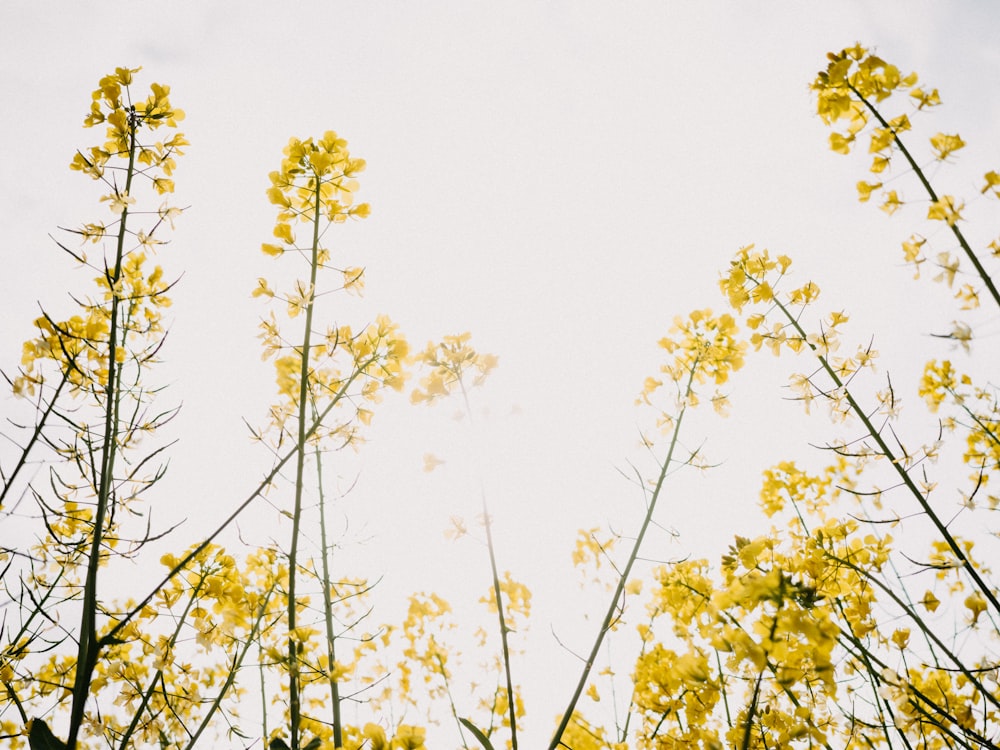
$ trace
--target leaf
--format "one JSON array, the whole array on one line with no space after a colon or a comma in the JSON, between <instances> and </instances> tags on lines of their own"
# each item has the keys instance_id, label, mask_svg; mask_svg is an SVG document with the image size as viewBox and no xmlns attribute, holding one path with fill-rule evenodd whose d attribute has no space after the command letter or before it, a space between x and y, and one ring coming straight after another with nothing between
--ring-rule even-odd
<instances>
[{"instance_id":1,"label":"leaf","mask_svg":"<svg viewBox=\"0 0 1000 750\"><path fill-rule=\"evenodd\" d=\"M322 744L322 740L318 737L314 737L309 743L305 745L304 750L319 750Z\"/></svg>"},{"instance_id":2,"label":"leaf","mask_svg":"<svg viewBox=\"0 0 1000 750\"><path fill-rule=\"evenodd\" d=\"M488 737L469 720L464 718L460 718L461 723L473 734L485 750L494 750L494 749Z\"/></svg>"},{"instance_id":3,"label":"leaf","mask_svg":"<svg viewBox=\"0 0 1000 750\"><path fill-rule=\"evenodd\" d=\"M47 725L43 720L37 718L32 720L29 732L29 747L33 750L66 750L66 744L55 737Z\"/></svg>"},{"instance_id":4,"label":"leaf","mask_svg":"<svg viewBox=\"0 0 1000 750\"><path fill-rule=\"evenodd\" d=\"M290 750L287 744L281 737L276 737L271 740L268 746L270 750Z\"/></svg>"}]
</instances>

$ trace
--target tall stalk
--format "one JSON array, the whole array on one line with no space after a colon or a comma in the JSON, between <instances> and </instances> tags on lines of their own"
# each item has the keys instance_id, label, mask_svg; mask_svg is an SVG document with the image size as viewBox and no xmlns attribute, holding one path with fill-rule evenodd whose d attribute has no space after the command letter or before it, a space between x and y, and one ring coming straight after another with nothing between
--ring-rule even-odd
<instances>
[{"instance_id":1,"label":"tall stalk","mask_svg":"<svg viewBox=\"0 0 1000 750\"><path fill-rule=\"evenodd\" d=\"M931 201L935 203L939 202L939 197L924 172L902 140L897 129L892 126L869 100L853 85L847 82L847 87L876 119L882 127L891 134L894 142L919 180ZM990 274L986 270L966 239L957 222L948 222L951 231L968 259L973 265L979 278L984 284L994 302L1000 307L1000 294Z\"/></svg>"},{"instance_id":2,"label":"tall stalk","mask_svg":"<svg viewBox=\"0 0 1000 750\"><path fill-rule=\"evenodd\" d=\"M121 370L118 360L119 349L124 347L124 341L120 340L119 323L121 300L118 284L121 278L125 241L127 234L128 205L125 201L121 212L113 269L105 268L105 274L111 294L110 331L108 336L107 379L104 395L103 440L101 445L98 495L89 550L80 624L77 663L73 686L70 725L66 743L68 750L75 750L78 735L83 722L86 703L99 652L104 644L97 636L96 620L98 608L98 574L107 518L114 500L112 489L119 433L120 377ZM138 120L134 107L128 112L129 148L124 191L125 197L130 194L134 174Z\"/></svg>"},{"instance_id":3,"label":"tall stalk","mask_svg":"<svg viewBox=\"0 0 1000 750\"><path fill-rule=\"evenodd\" d=\"M320 210L322 205L320 176L316 175L313 194L312 239L310 266L309 298L305 305L305 320L300 354L301 362L299 380L295 490L291 543L288 558L289 563L288 580L288 652L290 723L290 750L299 750L299 729L301 717L299 666L299 645L294 632L297 626L296 582L297 578L298 550L305 479L305 467L307 432L307 408L310 403L310 353L316 282L319 265Z\"/></svg>"},{"instance_id":4,"label":"tall stalk","mask_svg":"<svg viewBox=\"0 0 1000 750\"><path fill-rule=\"evenodd\" d=\"M571 720L577 704L583 693L605 637L610 630L619 611L626 584L637 559L648 528L652 522L668 471L672 464L680 433L698 366L699 360L695 359L689 371L683 399L684 404L680 410L675 421L666 457L661 463L655 486L648 503L646 512L630 553L622 570L605 614L571 698L549 745L549 750L556 750L562 744L562 738Z\"/></svg>"},{"instance_id":5,"label":"tall stalk","mask_svg":"<svg viewBox=\"0 0 1000 750\"><path fill-rule=\"evenodd\" d=\"M517 740L516 699L513 685L508 633L510 632L505 620L503 600L492 530L492 521L488 507L485 486L480 466L477 445L476 450L477 472L479 476L481 506L483 515L492 580L494 598L497 609L498 625L501 642L502 656L508 701L508 716L510 725L512 750L517 750L518 744ZM473 415L464 381L459 376L458 383L460 388L467 417L474 436L475 430Z\"/></svg>"},{"instance_id":6,"label":"tall stalk","mask_svg":"<svg viewBox=\"0 0 1000 750\"><path fill-rule=\"evenodd\" d=\"M321 449L317 446L314 452L317 474L317 486L319 498L319 512L324 620L326 631L328 670L328 681L330 688L334 748L343 747L343 730L342 725L340 687L336 674L336 637L333 611L332 582L329 561L329 545L327 532L326 511L321 455Z\"/></svg>"}]
</instances>

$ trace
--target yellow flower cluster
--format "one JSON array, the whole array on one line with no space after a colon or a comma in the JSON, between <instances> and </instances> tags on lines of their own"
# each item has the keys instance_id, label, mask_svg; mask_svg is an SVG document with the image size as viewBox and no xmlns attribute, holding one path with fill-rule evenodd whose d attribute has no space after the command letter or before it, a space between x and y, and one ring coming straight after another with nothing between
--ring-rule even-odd
<instances>
[{"instance_id":1,"label":"yellow flower cluster","mask_svg":"<svg viewBox=\"0 0 1000 750\"><path fill-rule=\"evenodd\" d=\"M461 674L465 654L456 649L452 641L461 627L455 620L451 605L437 594L421 592L410 596L405 618L399 627L383 625L378 639L385 654L395 654L391 664L380 662L367 664L362 683L371 686L373 692L367 692L368 700L376 710L391 714L415 711L435 725L445 718L457 722L459 716L468 716L477 710L477 720L488 737L498 727L509 727L510 701L506 687L502 685L503 666L499 655L493 650L490 632L480 626L473 632L469 622L462 623L466 633L473 635L481 659L473 682L463 684L456 681L456 673ZM530 613L531 592L506 572L501 583L507 626L510 632L522 630ZM515 685L515 717L522 717L525 712L519 688ZM493 589L479 600L495 612ZM365 652L376 652L375 638L366 636ZM393 650L398 633L402 636L399 650ZM459 726L457 731L468 732ZM383 677L375 678L382 671ZM446 705L447 712L440 711Z\"/></svg>"},{"instance_id":2,"label":"yellow flower cluster","mask_svg":"<svg viewBox=\"0 0 1000 750\"><path fill-rule=\"evenodd\" d=\"M218 545L209 545L189 560L183 571L157 592L154 601L138 610L134 618L115 632L115 637L102 652L89 687L97 710L88 715L86 735L117 745L158 745L190 736L191 728L211 721L217 711L230 722L238 718L241 688L235 680L250 646L264 625L279 616L277 590L282 582L274 577L275 556L263 549L238 562ZM41 663L33 663L29 672L6 683L12 695L31 690L32 697L51 696L57 704L66 702L71 693L76 665L74 658L50 652ZM137 609L134 601L111 603L109 609L120 612ZM179 565L181 558L168 553L160 561L170 571ZM101 630L106 634L119 622L111 617Z\"/></svg>"},{"instance_id":3,"label":"yellow flower cluster","mask_svg":"<svg viewBox=\"0 0 1000 750\"><path fill-rule=\"evenodd\" d=\"M397 726L393 735L389 736L381 726L369 722L361 729L354 727L346 727L343 748L335 748L339 750L426 750L425 741L426 730L421 727L403 724ZM322 750L335 750L330 744L322 746Z\"/></svg>"},{"instance_id":4,"label":"yellow flower cluster","mask_svg":"<svg viewBox=\"0 0 1000 750\"><path fill-rule=\"evenodd\" d=\"M640 634L647 645L635 668L635 701L643 716L645 736L656 735L656 747L740 747L750 735L753 747L840 746L853 730L850 721L831 711L842 694L845 675L855 675L847 685L851 690L863 688L863 653L844 654L839 645L854 640L860 650L878 647L875 613L876 589L868 580L887 564L892 539L860 534L858 522L829 519L810 532L793 520L786 535L776 530L755 539L738 538L722 560L721 576L714 578L706 560L689 560L659 569L650 612L654 621L667 616L672 626L672 645L656 642L653 628L640 625ZM781 469L783 492L796 507L818 506L817 493L828 487L832 477L812 478L788 465ZM765 481L765 494L774 494L775 478ZM841 675L845 657L851 666Z\"/></svg>"},{"instance_id":5,"label":"yellow flower cluster","mask_svg":"<svg viewBox=\"0 0 1000 750\"><path fill-rule=\"evenodd\" d=\"M816 386L814 374L809 376L798 374L791 376L790 387L808 412L813 401L821 397L826 403L832 416L840 421L847 418L853 410L850 396L844 385L860 371L866 369L874 370L878 352L870 344L859 346L851 356L836 355L841 346L840 330L850 319L843 311L833 312L820 321L819 329L809 333L802 324L803 310L815 301L820 293L817 285L810 281L787 292L779 293L778 289L785 278L792 261L782 254L773 259L767 250L757 251L752 244L740 249L720 281L720 288L738 312L748 305L763 307L764 312L755 312L747 317L747 325L753 331L749 342L758 350L766 346L777 357L784 349L795 353L810 351L820 360L821 368L833 380L832 385ZM887 416L895 416L896 406L889 391L878 396Z\"/></svg>"},{"instance_id":6,"label":"yellow flower cluster","mask_svg":"<svg viewBox=\"0 0 1000 750\"><path fill-rule=\"evenodd\" d=\"M470 346L471 333L467 332L461 334L445 336L440 343L429 342L425 350L415 356L416 361L431 370L421 379L419 388L415 388L411 394L411 400L414 404L421 403L431 404L438 399L449 395L456 386L464 392L465 385L464 376L468 373L473 374L471 386L477 386L482 384L499 363L499 359L496 355L478 352Z\"/></svg>"},{"instance_id":7,"label":"yellow flower cluster","mask_svg":"<svg viewBox=\"0 0 1000 750\"><path fill-rule=\"evenodd\" d=\"M811 88L817 93L817 112L826 123L833 124L841 120L847 120L847 130L842 133L833 132L830 137L831 148L838 153L848 153L857 136L867 125L875 104L882 102L898 90L909 91L919 109L940 104L937 89L927 93L916 87L917 77L914 72L904 77L897 67L886 62L863 47L857 45L828 55L829 63L825 71L819 72ZM881 173L889 164L892 146L897 134L910 129L909 118L904 114L872 131L869 150L875 157L871 168L873 173Z\"/></svg>"},{"instance_id":8,"label":"yellow flower cluster","mask_svg":"<svg viewBox=\"0 0 1000 750\"><path fill-rule=\"evenodd\" d=\"M863 180L857 183L859 201L868 202L877 190L881 197L880 209L891 215L906 203L897 190L886 187L889 179L883 177L898 154L905 160L907 169L915 173L928 199L927 220L943 222L950 228L967 258L995 301L1000 302L1000 294L958 227L966 203L952 195L939 195L931 185L923 167L903 142L902 134L911 129L909 114L903 113L891 118L880 111L881 104L896 92L907 93L915 112L941 104L937 89L928 91L917 86L917 74L902 75L897 68L863 47L857 45L829 55L828 68L818 74L811 87L817 96L817 113L830 126L846 120L846 130L830 134L830 145L835 152L847 154L861 133L874 120L870 130L869 151L873 158L870 169L875 181ZM930 151L935 161L945 162L966 145L960 135L938 132L929 138ZM921 252L928 239L914 233L902 245L905 260L914 267L915 275L919 277L920 267L927 259ZM948 251L936 254L941 272L934 278L951 286L960 267L959 257ZM979 306L979 290L969 283L960 286L955 295L965 310ZM994 169L985 173L982 193L1000 197L1000 176ZM995 254L1000 246L995 241L988 246Z\"/></svg>"},{"instance_id":9,"label":"yellow flower cluster","mask_svg":"<svg viewBox=\"0 0 1000 750\"><path fill-rule=\"evenodd\" d=\"M148 169L144 171L158 194L173 193L174 184L171 178L175 165L174 156L183 154L182 147L190 144L182 134L176 133L166 140L144 144L136 142L137 130L142 127L152 130L165 126L175 129L179 121L184 119L184 111L172 106L169 100L170 87L155 83L151 84L151 94L143 101L131 103L131 97L126 95L136 73L142 69L116 68L115 73L102 78L97 89L93 92L90 112L84 121L84 128L106 123L106 141L102 146L89 148L88 155L78 152L70 164L70 168L102 180L111 160L116 157L133 158ZM127 194L116 193L106 199L123 203L131 200ZM150 170L161 170L161 175Z\"/></svg>"},{"instance_id":10,"label":"yellow flower cluster","mask_svg":"<svg viewBox=\"0 0 1000 750\"><path fill-rule=\"evenodd\" d=\"M345 140L328 130L320 140L292 138L285 148L281 168L270 174L269 200L279 208L273 235L282 242L262 244L263 253L276 258L295 250L307 260L308 280L298 279L287 293L276 292L265 278L260 278L251 295L284 302L289 318L305 317L305 331L300 340L291 341L285 337L273 312L261 322L259 335L263 345L263 359L274 359L280 402L271 408L272 426L285 437L288 421L303 405L303 376L306 400L320 414L333 404L351 401L355 408L350 418L315 431L313 438L318 441L333 435L343 446L359 440L359 425L369 424L373 411L350 398L357 395L369 403L377 401L383 386L401 390L406 377L405 364L410 348L396 325L384 315L357 333L349 326L330 327L323 334L313 330L313 313L317 296L318 271L329 267L330 252L319 245L323 223L340 223L349 217L364 218L369 214L368 204L355 204L354 199L359 186L356 176L365 169L365 160L352 158ZM363 268L347 267L338 269L340 289L359 293L363 288ZM294 224L308 225L308 244L297 245ZM358 380L358 393L347 391Z\"/></svg>"},{"instance_id":11,"label":"yellow flower cluster","mask_svg":"<svg viewBox=\"0 0 1000 750\"><path fill-rule=\"evenodd\" d=\"M918 391L932 412L938 412L942 405L950 406L954 414L943 419L941 424L950 431L964 435L965 447L962 460L972 472L969 478L971 487L964 495L964 504L968 509L984 502L989 509L1000 507L1000 494L993 485L1000 470L1000 403L995 387L976 386L969 375L957 371L950 360L931 360L926 364Z\"/></svg>"},{"instance_id":12,"label":"yellow flower cluster","mask_svg":"<svg viewBox=\"0 0 1000 750\"><path fill-rule=\"evenodd\" d=\"M86 254L68 251L78 262L98 271L96 298L79 300L80 312L60 322L44 315L34 321L40 335L24 343L20 372L12 383L15 394L32 397L46 381L44 361L53 361L75 391L99 393L108 386L109 356L120 365L130 358L141 366L150 360L162 337L161 309L171 304L161 266L148 264L148 255L163 243L156 234L165 221L171 224L180 211L163 203L156 213L158 219L152 227L136 231L127 226L128 210L137 203L135 179L146 178L157 194L173 192L174 158L188 142L180 132L163 141L147 142L139 137L143 130L152 131L164 126L174 129L184 113L170 104L168 87L154 84L147 100L132 104L129 88L138 69L117 68L115 73L101 79L84 126L107 123L106 142L89 150L89 157L79 151L69 166L107 184L111 192L101 197L117 217L113 223L91 222L72 232L84 242L99 243L111 233L119 235L115 256L89 263ZM106 179L106 171L124 172L123 179ZM136 243L130 250L126 242L131 239ZM116 311L117 319L112 321L112 310Z\"/></svg>"},{"instance_id":13,"label":"yellow flower cluster","mask_svg":"<svg viewBox=\"0 0 1000 750\"><path fill-rule=\"evenodd\" d=\"M647 377L636 403L652 404L652 396L668 382L677 390L673 402L659 410L658 425L665 430L674 424L677 410L700 403L699 393L694 386L709 383L719 387L729 381L729 376L743 366L746 342L738 338L739 330L732 315L713 316L711 309L694 310L686 319L676 316L669 334L657 343L669 354L668 360L658 368L658 377ZM728 407L727 397L716 388L711 398L714 409L724 415Z\"/></svg>"},{"instance_id":14,"label":"yellow flower cluster","mask_svg":"<svg viewBox=\"0 0 1000 750\"><path fill-rule=\"evenodd\" d=\"M531 590L525 585L515 580L509 571L506 571L500 579L500 592L504 599L503 603L506 626L512 631L521 630L522 624L526 625L531 613ZM492 587L489 592L485 594L480 598L479 602L486 605L490 612L497 613L497 603Z\"/></svg>"},{"instance_id":15,"label":"yellow flower cluster","mask_svg":"<svg viewBox=\"0 0 1000 750\"><path fill-rule=\"evenodd\" d=\"M453 700L450 691L452 647L448 643L451 634L457 627L450 617L452 610L449 603L436 594L419 593L410 597L407 615L402 624L402 630L406 643L396 669L398 684L397 696L415 709L426 711L429 707L420 699L424 698ZM419 688L413 684L418 672L422 673Z\"/></svg>"},{"instance_id":16,"label":"yellow flower cluster","mask_svg":"<svg viewBox=\"0 0 1000 750\"><path fill-rule=\"evenodd\" d=\"M262 248L267 255L278 256L295 247L296 243L292 221L315 225L320 215L330 222L341 223L349 217L366 218L371 211L367 203L354 205L354 196L360 185L355 178L366 167L365 160L351 158L345 141L332 131L328 131L318 140L292 138L285 148L281 168L270 173L271 186L267 192L270 202L280 208L273 234L282 244L265 243Z\"/></svg>"}]
</instances>

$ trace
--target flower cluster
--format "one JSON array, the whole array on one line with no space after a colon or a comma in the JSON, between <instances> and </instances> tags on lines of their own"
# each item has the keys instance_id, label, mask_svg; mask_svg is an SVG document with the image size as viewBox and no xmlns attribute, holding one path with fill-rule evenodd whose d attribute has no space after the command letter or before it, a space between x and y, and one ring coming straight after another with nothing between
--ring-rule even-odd
<instances>
[{"instance_id":1,"label":"flower cluster","mask_svg":"<svg viewBox=\"0 0 1000 750\"><path fill-rule=\"evenodd\" d=\"M863 47L857 45L829 55L827 70L819 72L812 86L817 98L817 113L831 127L846 121L846 128L830 134L830 146L835 152L847 154L862 132L869 130L869 150L872 160L869 170L874 177L857 182L858 200L866 203L877 191L882 210L891 215L907 203L897 189L890 189L893 161L899 156L918 178L927 198L927 221L945 223L957 241L961 252L955 253L950 247L932 255L939 270L934 279L952 287L964 255L994 301L1000 304L1000 294L958 226L964 219L965 202L953 195L941 195L932 187L923 167L911 152L901 136L912 128L909 115L940 105L939 91L917 86L917 74L902 75L898 68ZM959 134L938 132L929 138L930 155L937 162L948 162L966 143ZM928 238L915 232L902 243L904 258L918 277L922 266L929 259L923 252ZM965 310L979 307L981 289L972 283L963 283L954 293ZM906 94L912 110L892 117L883 114L881 107L896 92ZM985 172L982 193L1000 197L1000 175L994 170ZM994 256L998 253L996 240L987 247Z\"/></svg>"},{"instance_id":2,"label":"flower cluster","mask_svg":"<svg viewBox=\"0 0 1000 750\"><path fill-rule=\"evenodd\" d=\"M873 370L879 353L869 344L858 346L850 356L839 355L842 328L850 319L843 311L834 311L821 319L816 330L808 332L802 321L804 310L819 298L820 288L812 281L784 292L779 289L792 263L791 259L783 255L772 258L766 249L759 251L750 245L740 249L720 280L720 288L735 310L740 311L749 304L760 310L747 316L747 325L753 332L749 341L758 350L767 347L776 357L783 351L814 353L820 363L820 369L833 383L817 383L818 372L809 375L797 374L790 376L790 388L808 411L817 397L825 401L835 419L846 419L854 410L849 392L843 387L864 369ZM894 395L890 388L876 395L886 415L894 416L896 408Z\"/></svg>"},{"instance_id":3,"label":"flower cluster","mask_svg":"<svg viewBox=\"0 0 1000 750\"><path fill-rule=\"evenodd\" d=\"M53 361L74 390L98 394L109 386L110 357L118 366L129 360L142 366L152 359L163 335L162 309L170 305L169 285L160 266L147 262L163 242L160 237L164 223L171 225L181 210L164 203L152 214L157 218L152 225L138 230L129 225L129 211L134 211L143 178L158 196L173 192L174 159L189 142L177 131L165 140L146 139L141 136L164 127L174 129L185 114L169 102L169 87L154 83L146 101L131 102L131 83L139 69L117 68L114 74L102 77L84 127L107 123L105 143L75 155L70 167L103 183L110 192L101 197L116 218L111 222L96 221L71 231L85 244L115 239L114 248L98 261L89 260L86 252L66 249L77 262L96 271L96 293L78 300L79 312L62 321L43 315L34 322L40 334L24 343L20 374L12 381L15 394L31 397L46 381L44 361Z\"/></svg>"},{"instance_id":4,"label":"flower cluster","mask_svg":"<svg viewBox=\"0 0 1000 750\"><path fill-rule=\"evenodd\" d=\"M846 467L842 461L814 477L787 463L768 471L761 495L769 514L786 516L786 531L776 529L756 538L737 537L715 574L706 560L689 560L659 569L649 608L653 625L638 626L645 646L636 666L634 699L645 723L644 736L656 735L657 747L794 746L846 746L854 741L884 747L885 725L892 722L868 680L870 663L900 665L900 650L907 647L904 628L884 628L884 622L898 623L899 612L888 613L880 596L893 547L892 537L866 532L858 521L829 515ZM669 644L656 639L659 621L668 620L672 634ZM928 700L912 698L906 708L913 716L927 710ZM955 706L967 687L947 695ZM936 670L929 666L915 671L926 678Z\"/></svg>"},{"instance_id":5,"label":"flower cluster","mask_svg":"<svg viewBox=\"0 0 1000 750\"><path fill-rule=\"evenodd\" d=\"M358 332L348 325L330 326L324 331L314 330L313 316L318 293L318 272L332 269L339 279L337 288L360 293L363 288L363 269L353 266L333 267L329 250L319 244L326 225L369 216L369 205L354 203L359 184L356 177L365 167L365 161L351 157L346 141L328 130L320 140L292 138L286 147L280 169L270 173L269 201L279 208L273 234L281 242L262 244L262 251L273 258L296 252L305 260L308 278L296 280L286 293L276 292L266 278L260 278L252 296L283 302L289 320L304 315L304 333L293 341L285 336L273 311L259 324L264 359L273 359L280 400L271 410L272 426L279 430L279 442L287 435L288 419L309 403L319 417L336 403L353 403L352 416L325 427L318 425L313 434L317 440L331 436L344 445L355 443L359 439L358 426L370 423L373 411L361 404L377 402L381 388L401 389L405 379L405 363L410 348L394 323L384 315ZM305 226L308 238L303 244L296 240L296 226ZM360 382L356 391L349 390L356 380Z\"/></svg>"},{"instance_id":6,"label":"flower cluster","mask_svg":"<svg viewBox=\"0 0 1000 750\"><path fill-rule=\"evenodd\" d=\"M659 423L661 427L672 425L677 409L697 405L700 401L698 391L695 386L710 383L717 387L728 382L730 375L743 366L747 342L738 338L739 329L731 315L714 316L710 309L692 311L687 319L680 317L675 318L669 335L657 343L669 356L667 361L659 367L658 375L647 377L636 403L651 404L653 395L667 383L676 388L676 397L672 403L660 410ZM717 388L711 397L713 406L721 415L726 412L728 400Z\"/></svg>"},{"instance_id":7,"label":"flower cluster","mask_svg":"<svg viewBox=\"0 0 1000 750\"><path fill-rule=\"evenodd\" d=\"M429 368L429 372L421 379L419 388L415 388L411 394L411 400L414 404L423 403L430 404L448 395L457 387L464 392L465 387L464 376L468 373L473 374L471 386L477 386L482 384L499 363L499 359L496 355L478 352L470 346L471 333L466 332L461 334L445 336L440 343L429 342L424 351L416 355L417 362Z\"/></svg>"},{"instance_id":8,"label":"flower cluster","mask_svg":"<svg viewBox=\"0 0 1000 750\"><path fill-rule=\"evenodd\" d=\"M942 420L943 426L950 432L964 437L965 450L962 457L965 464L971 472L969 489L963 491L963 506L972 508L983 502L990 509L1000 508L1000 494L994 485L1000 472L1000 400L995 386L977 386L968 374L958 372L950 360L931 360L925 366L918 392L932 412L937 412L945 404L951 413Z\"/></svg>"}]
</instances>

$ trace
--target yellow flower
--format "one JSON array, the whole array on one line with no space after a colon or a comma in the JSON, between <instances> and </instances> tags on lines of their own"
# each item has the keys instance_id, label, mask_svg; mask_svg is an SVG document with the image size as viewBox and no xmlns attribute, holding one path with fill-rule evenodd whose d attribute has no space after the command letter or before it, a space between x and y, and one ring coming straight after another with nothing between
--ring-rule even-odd
<instances>
[{"instance_id":1,"label":"yellow flower","mask_svg":"<svg viewBox=\"0 0 1000 750\"><path fill-rule=\"evenodd\" d=\"M423 471L428 473L434 471L439 466L445 463L444 461L430 453L425 453L423 456Z\"/></svg>"},{"instance_id":2,"label":"yellow flower","mask_svg":"<svg viewBox=\"0 0 1000 750\"><path fill-rule=\"evenodd\" d=\"M344 280L344 284L343 288L348 291L354 292L360 296L364 289L365 284L364 279L364 268L356 267L347 267L342 272Z\"/></svg>"},{"instance_id":3,"label":"yellow flower","mask_svg":"<svg viewBox=\"0 0 1000 750\"><path fill-rule=\"evenodd\" d=\"M884 200L880 208L888 214L891 215L903 205L902 201L895 190L892 190L884 193Z\"/></svg>"},{"instance_id":4,"label":"yellow flower","mask_svg":"<svg viewBox=\"0 0 1000 750\"><path fill-rule=\"evenodd\" d=\"M958 221L962 219L960 212L964 207L964 203L956 205L954 196L946 195L938 200L931 203L928 212L927 219L944 221L950 226L954 226Z\"/></svg>"},{"instance_id":5,"label":"yellow flower","mask_svg":"<svg viewBox=\"0 0 1000 750\"><path fill-rule=\"evenodd\" d=\"M977 290L970 284L965 284L955 293L955 298L960 301L962 309L974 309L980 307L979 295Z\"/></svg>"},{"instance_id":6,"label":"yellow flower","mask_svg":"<svg viewBox=\"0 0 1000 750\"><path fill-rule=\"evenodd\" d=\"M906 648L909 641L910 634L910 630L906 628L901 628L893 631L891 638L892 642L902 651Z\"/></svg>"},{"instance_id":7,"label":"yellow flower","mask_svg":"<svg viewBox=\"0 0 1000 750\"><path fill-rule=\"evenodd\" d=\"M257 285L252 293L253 298L263 295L269 297L273 297L275 292L270 288L266 279L260 276L257 281Z\"/></svg>"},{"instance_id":8,"label":"yellow flower","mask_svg":"<svg viewBox=\"0 0 1000 750\"><path fill-rule=\"evenodd\" d=\"M910 92L910 96L917 100L918 109L940 105L940 97L937 89L933 89L929 92L925 92L922 88L915 88Z\"/></svg>"},{"instance_id":9,"label":"yellow flower","mask_svg":"<svg viewBox=\"0 0 1000 750\"><path fill-rule=\"evenodd\" d=\"M860 202L867 202L870 198L872 191L882 187L882 183L868 183L864 181L859 181L857 184L857 188Z\"/></svg>"},{"instance_id":10,"label":"yellow flower","mask_svg":"<svg viewBox=\"0 0 1000 750\"><path fill-rule=\"evenodd\" d=\"M976 625L979 617L987 608L987 604L983 596L978 591L966 597L964 603L965 607L970 611L972 625Z\"/></svg>"},{"instance_id":11,"label":"yellow flower","mask_svg":"<svg viewBox=\"0 0 1000 750\"><path fill-rule=\"evenodd\" d=\"M981 188L981 193L985 194L986 192L991 191L993 192L994 196L1000 198L1000 173L991 170L984 175L986 182L983 188Z\"/></svg>"},{"instance_id":12,"label":"yellow flower","mask_svg":"<svg viewBox=\"0 0 1000 750\"><path fill-rule=\"evenodd\" d=\"M853 134L847 135L847 136L834 132L829 136L831 150L837 153L848 154L850 150L850 145L854 142L855 138Z\"/></svg>"},{"instance_id":13,"label":"yellow flower","mask_svg":"<svg viewBox=\"0 0 1000 750\"><path fill-rule=\"evenodd\" d=\"M385 731L379 726L372 723L367 723L363 729L363 735L370 746L371 750L387 750L388 746L388 742L386 738Z\"/></svg>"},{"instance_id":14,"label":"yellow flower","mask_svg":"<svg viewBox=\"0 0 1000 750\"><path fill-rule=\"evenodd\" d=\"M430 342L422 353L415 358L420 362L432 369L421 381L420 386L411 393L411 403L431 403L449 394L455 386L463 387L465 374L470 371L475 373L471 385L480 386L498 365L499 360L496 355L478 352L469 345L472 333L466 332L461 334L445 336L441 342L437 344Z\"/></svg>"},{"instance_id":15,"label":"yellow flower","mask_svg":"<svg viewBox=\"0 0 1000 750\"><path fill-rule=\"evenodd\" d=\"M942 133L938 133L930 139L932 147L936 152L936 159L943 161L952 153L962 148L966 145L959 135L949 135Z\"/></svg>"},{"instance_id":16,"label":"yellow flower","mask_svg":"<svg viewBox=\"0 0 1000 750\"><path fill-rule=\"evenodd\" d=\"M282 240L289 245L295 245L295 240L291 226L285 222L280 222L275 225L273 232L274 236ZM265 252L269 252L268 251L265 245Z\"/></svg>"},{"instance_id":17,"label":"yellow flower","mask_svg":"<svg viewBox=\"0 0 1000 750\"><path fill-rule=\"evenodd\" d=\"M426 750L425 744L425 732L424 728L401 724L397 728L395 735L392 740L392 748L395 750Z\"/></svg>"},{"instance_id":18,"label":"yellow flower","mask_svg":"<svg viewBox=\"0 0 1000 750\"><path fill-rule=\"evenodd\" d=\"M136 203L136 198L129 196L127 192L116 192L99 198L103 202L109 202L109 207L113 214L121 214L127 207Z\"/></svg>"},{"instance_id":19,"label":"yellow flower","mask_svg":"<svg viewBox=\"0 0 1000 750\"><path fill-rule=\"evenodd\" d=\"M926 239L917 235L912 235L909 240L903 242L902 245L906 262L918 265L924 261L920 254L923 247L926 242Z\"/></svg>"},{"instance_id":20,"label":"yellow flower","mask_svg":"<svg viewBox=\"0 0 1000 750\"><path fill-rule=\"evenodd\" d=\"M890 162L890 157L879 154L874 156L869 170L874 174L880 174L887 168Z\"/></svg>"},{"instance_id":21,"label":"yellow flower","mask_svg":"<svg viewBox=\"0 0 1000 750\"><path fill-rule=\"evenodd\" d=\"M937 258L937 263L941 271L934 279L936 281L945 281L950 288L953 284L955 276L959 269L960 261L957 256L953 256L947 252L941 252Z\"/></svg>"}]
</instances>

